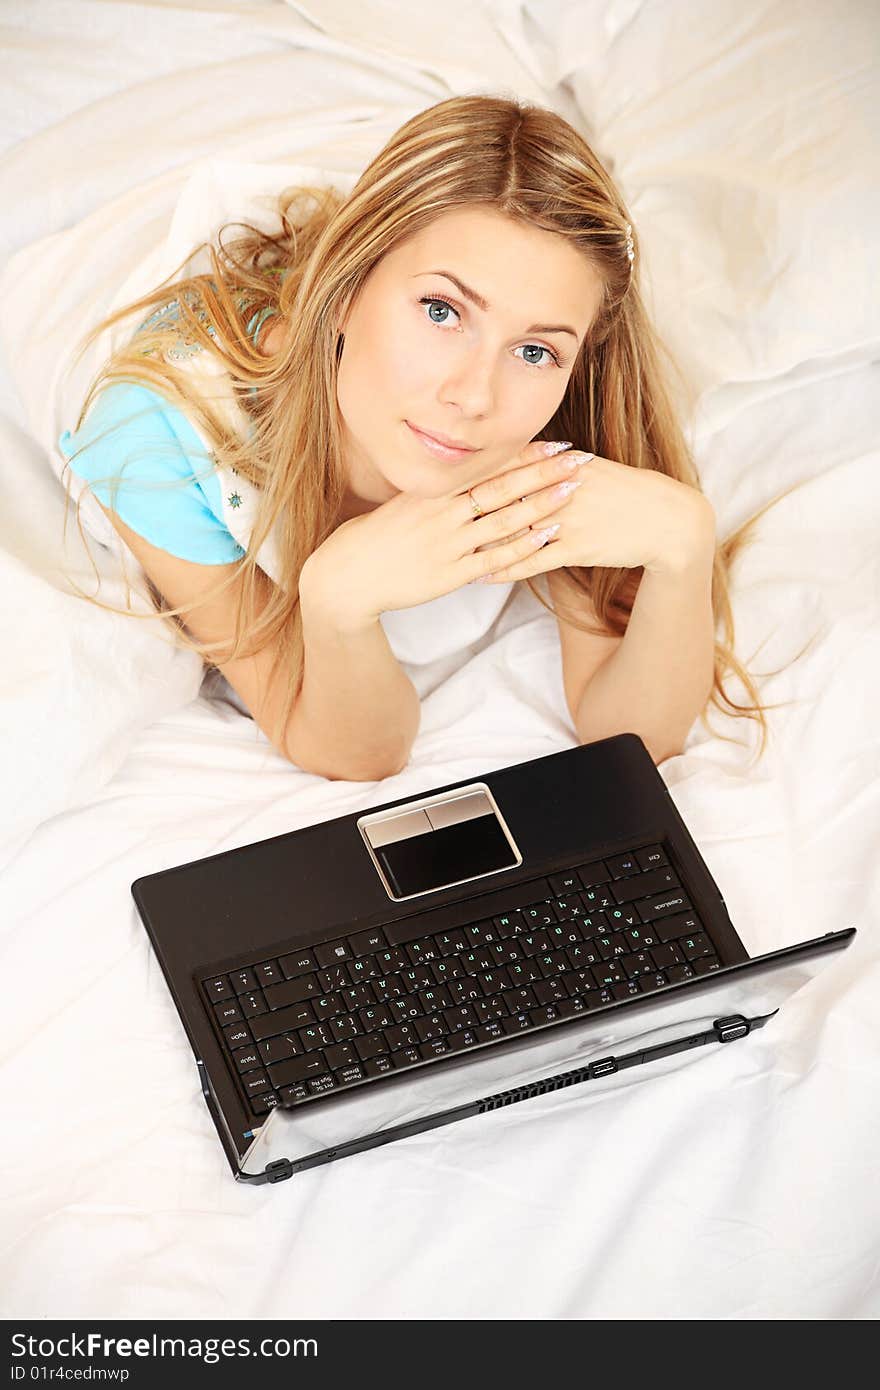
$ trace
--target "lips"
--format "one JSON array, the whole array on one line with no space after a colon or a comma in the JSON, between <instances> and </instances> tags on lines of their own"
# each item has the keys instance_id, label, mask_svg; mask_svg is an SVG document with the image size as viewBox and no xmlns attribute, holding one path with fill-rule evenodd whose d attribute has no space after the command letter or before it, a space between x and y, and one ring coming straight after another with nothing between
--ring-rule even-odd
<instances>
[{"instance_id":1,"label":"lips","mask_svg":"<svg viewBox=\"0 0 880 1390\"><path fill-rule=\"evenodd\" d=\"M443 450L449 457L462 456L468 453L477 451L475 447L451 443L445 438L423 430L407 421L407 425L416 436L421 439L429 447L433 446L437 450Z\"/></svg>"}]
</instances>

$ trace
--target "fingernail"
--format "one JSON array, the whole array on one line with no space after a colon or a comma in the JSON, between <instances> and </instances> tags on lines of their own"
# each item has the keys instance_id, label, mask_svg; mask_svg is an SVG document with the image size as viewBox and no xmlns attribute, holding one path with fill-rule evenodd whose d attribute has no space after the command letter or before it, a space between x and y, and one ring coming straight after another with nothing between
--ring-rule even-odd
<instances>
[{"instance_id":1,"label":"fingernail","mask_svg":"<svg viewBox=\"0 0 880 1390\"><path fill-rule=\"evenodd\" d=\"M568 469L573 470L596 456L594 454L581 451L573 452L570 457L562 461L562 466Z\"/></svg>"},{"instance_id":2,"label":"fingernail","mask_svg":"<svg viewBox=\"0 0 880 1390\"><path fill-rule=\"evenodd\" d=\"M540 530L535 533L535 545L542 545L560 530L561 523L557 523Z\"/></svg>"},{"instance_id":3,"label":"fingernail","mask_svg":"<svg viewBox=\"0 0 880 1390\"><path fill-rule=\"evenodd\" d=\"M572 441L556 441L543 444L543 452L546 456L551 457L572 447Z\"/></svg>"}]
</instances>

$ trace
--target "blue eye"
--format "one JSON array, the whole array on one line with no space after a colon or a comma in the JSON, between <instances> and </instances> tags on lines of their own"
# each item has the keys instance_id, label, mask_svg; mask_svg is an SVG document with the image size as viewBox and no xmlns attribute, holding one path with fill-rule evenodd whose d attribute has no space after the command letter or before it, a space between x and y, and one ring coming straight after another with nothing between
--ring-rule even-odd
<instances>
[{"instance_id":1,"label":"blue eye","mask_svg":"<svg viewBox=\"0 0 880 1390\"><path fill-rule=\"evenodd\" d=\"M439 295L426 296L419 299L420 304L434 305L438 304L450 310L460 318L458 311L452 303L444 297ZM526 348L536 348L540 351L546 353L556 366L561 366L558 356L549 349L540 344L525 344ZM446 320L431 317L431 322L442 325ZM545 364L533 361L526 364L543 368Z\"/></svg>"}]
</instances>

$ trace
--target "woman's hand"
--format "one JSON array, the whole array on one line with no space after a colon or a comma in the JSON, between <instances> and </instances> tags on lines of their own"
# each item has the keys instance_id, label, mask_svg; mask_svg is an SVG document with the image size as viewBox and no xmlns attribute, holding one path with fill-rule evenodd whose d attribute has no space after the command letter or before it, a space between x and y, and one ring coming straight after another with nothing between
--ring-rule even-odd
<instances>
[{"instance_id":1,"label":"woman's hand","mask_svg":"<svg viewBox=\"0 0 880 1390\"><path fill-rule=\"evenodd\" d=\"M702 492L653 469L637 469L600 456L591 456L575 474L581 482L564 513L557 536L537 553L521 558L508 556L507 546L499 546L489 582L510 582L566 566L635 568L668 572L686 565L696 551L714 548L715 522L713 507ZM475 490L482 506L492 505L492 489L496 487L503 496L503 477L482 482Z\"/></svg>"},{"instance_id":2,"label":"woman's hand","mask_svg":"<svg viewBox=\"0 0 880 1390\"><path fill-rule=\"evenodd\" d=\"M534 553L548 539L532 528L562 515L578 492L561 495L557 485L572 477L584 456L568 451L548 458L544 441L533 441L516 456L510 469L473 485L470 490L485 515L477 517L467 490L425 499L403 492L371 511L344 522L309 556L300 573L300 593L306 598L319 600L324 610L333 614L336 623L358 627L387 610L403 609L424 603L485 576L500 559L508 566ZM573 470L563 460L574 461Z\"/></svg>"}]
</instances>

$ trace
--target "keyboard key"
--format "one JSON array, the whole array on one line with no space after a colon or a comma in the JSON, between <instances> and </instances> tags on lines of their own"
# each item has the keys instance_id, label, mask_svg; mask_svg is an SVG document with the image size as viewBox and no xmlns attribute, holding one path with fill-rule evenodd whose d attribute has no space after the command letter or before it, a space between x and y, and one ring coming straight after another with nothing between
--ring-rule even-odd
<instances>
[{"instance_id":1,"label":"keyboard key","mask_svg":"<svg viewBox=\"0 0 880 1390\"><path fill-rule=\"evenodd\" d=\"M391 1000L387 1011L390 1016L389 1023L402 1023L414 1018L421 1017L425 1011L420 1004L420 996L415 994L407 994L401 998ZM383 1027L387 1026L387 1022L381 1022L378 1026Z\"/></svg>"},{"instance_id":2,"label":"keyboard key","mask_svg":"<svg viewBox=\"0 0 880 1390\"><path fill-rule=\"evenodd\" d=\"M355 1028L355 1033L377 1033L382 1029L387 1029L400 1021L389 1004L375 1004L371 1009L362 1009L357 1017L360 1027ZM330 1028L335 1027L335 1019Z\"/></svg>"},{"instance_id":3,"label":"keyboard key","mask_svg":"<svg viewBox=\"0 0 880 1390\"><path fill-rule=\"evenodd\" d=\"M262 1068L263 1062L258 1052L256 1045L252 1044L250 1046L239 1048L231 1054L239 1073L243 1073Z\"/></svg>"},{"instance_id":4,"label":"keyboard key","mask_svg":"<svg viewBox=\"0 0 880 1390\"><path fill-rule=\"evenodd\" d=\"M654 973L656 967L651 953L646 951L625 955L620 958L620 963L630 980L644 974ZM674 963L670 961L666 963Z\"/></svg>"},{"instance_id":5,"label":"keyboard key","mask_svg":"<svg viewBox=\"0 0 880 1390\"><path fill-rule=\"evenodd\" d=\"M576 995L559 1001L556 1006L560 1018L562 1019L574 1016L578 1014L588 1012L588 1007L583 997Z\"/></svg>"},{"instance_id":6,"label":"keyboard key","mask_svg":"<svg viewBox=\"0 0 880 1390\"><path fill-rule=\"evenodd\" d=\"M467 1030L477 1025L480 1021L471 1005L464 1005L446 1009L443 1014L444 1020L447 1026L447 1033Z\"/></svg>"},{"instance_id":7,"label":"keyboard key","mask_svg":"<svg viewBox=\"0 0 880 1390\"><path fill-rule=\"evenodd\" d=\"M351 1063L335 1070L335 1077L338 1084L351 1084L357 1081L365 1079L366 1074L361 1066L356 1063Z\"/></svg>"},{"instance_id":8,"label":"keyboard key","mask_svg":"<svg viewBox=\"0 0 880 1390\"><path fill-rule=\"evenodd\" d=\"M593 972L599 988L624 982L626 978L618 960L602 961L593 967Z\"/></svg>"},{"instance_id":9,"label":"keyboard key","mask_svg":"<svg viewBox=\"0 0 880 1390\"><path fill-rule=\"evenodd\" d=\"M389 1049L394 1052L402 1049L416 1046L420 1040L412 1024L399 1024L385 1029L385 1036Z\"/></svg>"},{"instance_id":10,"label":"keyboard key","mask_svg":"<svg viewBox=\"0 0 880 1390\"><path fill-rule=\"evenodd\" d=\"M696 977L696 973L690 964L685 963L680 965L670 966L666 972L669 982L676 983Z\"/></svg>"},{"instance_id":11,"label":"keyboard key","mask_svg":"<svg viewBox=\"0 0 880 1390\"><path fill-rule=\"evenodd\" d=\"M597 987L593 971L587 968L570 972L563 977L570 997L594 991Z\"/></svg>"},{"instance_id":12,"label":"keyboard key","mask_svg":"<svg viewBox=\"0 0 880 1390\"><path fill-rule=\"evenodd\" d=\"M550 979L536 983L533 987L534 993L538 1004L547 1004L569 998L567 988L562 977L558 977Z\"/></svg>"},{"instance_id":13,"label":"keyboard key","mask_svg":"<svg viewBox=\"0 0 880 1390\"><path fill-rule=\"evenodd\" d=\"M683 959L680 951L674 943L669 943L656 946L652 948L651 952L656 966L663 969L670 965L682 963Z\"/></svg>"},{"instance_id":14,"label":"keyboard key","mask_svg":"<svg viewBox=\"0 0 880 1390\"><path fill-rule=\"evenodd\" d=\"M458 955L470 947L463 930L455 929L448 932L436 934L434 939L441 956Z\"/></svg>"},{"instance_id":15,"label":"keyboard key","mask_svg":"<svg viewBox=\"0 0 880 1390\"><path fill-rule=\"evenodd\" d=\"M234 998L235 992L232 988L227 977L223 975L203 982L203 987L208 998L213 1001L217 1001Z\"/></svg>"},{"instance_id":16,"label":"keyboard key","mask_svg":"<svg viewBox=\"0 0 880 1390\"><path fill-rule=\"evenodd\" d=\"M313 1077L323 1074L328 1068L322 1052L313 1052L268 1066L269 1074L276 1089L295 1083L304 1082Z\"/></svg>"},{"instance_id":17,"label":"keyboard key","mask_svg":"<svg viewBox=\"0 0 880 1390\"><path fill-rule=\"evenodd\" d=\"M421 1044L419 1049L422 1059L428 1060L435 1056L441 1055L449 1051L448 1045L445 1037L439 1037L435 1039L427 1040Z\"/></svg>"},{"instance_id":18,"label":"keyboard key","mask_svg":"<svg viewBox=\"0 0 880 1390\"><path fill-rule=\"evenodd\" d=\"M470 1029L464 1029L450 1034L446 1039L448 1050L453 1052L466 1050L468 1048L478 1045L478 1039L475 1032Z\"/></svg>"},{"instance_id":19,"label":"keyboard key","mask_svg":"<svg viewBox=\"0 0 880 1390\"><path fill-rule=\"evenodd\" d=\"M498 942L500 938L499 932L490 919L465 927L464 933L470 947L487 946Z\"/></svg>"},{"instance_id":20,"label":"keyboard key","mask_svg":"<svg viewBox=\"0 0 880 1390\"><path fill-rule=\"evenodd\" d=\"M237 1001L234 996L228 999L214 1004L214 1013L218 1023L222 1026L240 1021L243 1017Z\"/></svg>"},{"instance_id":21,"label":"keyboard key","mask_svg":"<svg viewBox=\"0 0 880 1390\"><path fill-rule=\"evenodd\" d=\"M344 965L338 965L317 971L315 976L322 991L328 993L347 987L354 983Z\"/></svg>"},{"instance_id":22,"label":"keyboard key","mask_svg":"<svg viewBox=\"0 0 880 1390\"><path fill-rule=\"evenodd\" d=\"M509 913L496 916L493 921L501 939L506 939L526 931L527 925L521 910L514 910Z\"/></svg>"},{"instance_id":23,"label":"keyboard key","mask_svg":"<svg viewBox=\"0 0 880 1390\"><path fill-rule=\"evenodd\" d=\"M353 985L357 985L366 980L382 976L385 972L385 966L380 966L375 956L371 955L358 958L349 962L347 968L350 979Z\"/></svg>"},{"instance_id":24,"label":"keyboard key","mask_svg":"<svg viewBox=\"0 0 880 1390\"><path fill-rule=\"evenodd\" d=\"M702 924L695 912L679 912L672 917L661 917L655 928L656 933L660 941L674 941L678 937L690 937L694 931L702 931Z\"/></svg>"},{"instance_id":25,"label":"keyboard key","mask_svg":"<svg viewBox=\"0 0 880 1390\"><path fill-rule=\"evenodd\" d=\"M239 995L238 1000L239 1007L244 1016L249 1019L267 1012L268 1007L264 995L259 989L249 994Z\"/></svg>"},{"instance_id":26,"label":"keyboard key","mask_svg":"<svg viewBox=\"0 0 880 1390\"><path fill-rule=\"evenodd\" d=\"M418 993L417 997L422 1013L427 1014L433 1013L451 1006L453 1001L448 989L444 985L439 987L427 989Z\"/></svg>"},{"instance_id":27,"label":"keyboard key","mask_svg":"<svg viewBox=\"0 0 880 1390\"><path fill-rule=\"evenodd\" d=\"M507 1008L502 995L493 998L473 1001L473 1008L481 1025L495 1019L507 1017Z\"/></svg>"},{"instance_id":28,"label":"keyboard key","mask_svg":"<svg viewBox=\"0 0 880 1390\"><path fill-rule=\"evenodd\" d=\"M450 981L448 988L451 997L456 1004L463 1004L475 999L484 998L477 976ZM510 966L510 973L519 968L518 966Z\"/></svg>"},{"instance_id":29,"label":"keyboard key","mask_svg":"<svg viewBox=\"0 0 880 1390\"><path fill-rule=\"evenodd\" d=\"M667 855L660 845L653 845L641 850L637 851L637 858L640 865L643 870L651 869L669 863Z\"/></svg>"},{"instance_id":30,"label":"keyboard key","mask_svg":"<svg viewBox=\"0 0 880 1390\"><path fill-rule=\"evenodd\" d=\"M627 853L622 855L606 858L605 863L614 879L641 873L642 869L634 853Z\"/></svg>"},{"instance_id":31,"label":"keyboard key","mask_svg":"<svg viewBox=\"0 0 880 1390\"><path fill-rule=\"evenodd\" d=\"M693 960L693 967L697 975L702 975L716 971L721 968L721 963L718 957L714 955Z\"/></svg>"},{"instance_id":32,"label":"keyboard key","mask_svg":"<svg viewBox=\"0 0 880 1390\"><path fill-rule=\"evenodd\" d=\"M665 918L692 908L692 905L683 889L673 889L667 892L638 903L638 910L643 922L650 923L659 918Z\"/></svg>"},{"instance_id":33,"label":"keyboard key","mask_svg":"<svg viewBox=\"0 0 880 1390\"><path fill-rule=\"evenodd\" d=\"M640 996L642 992L639 987L639 981L635 979L612 985L612 993L615 999L619 1001L629 998Z\"/></svg>"},{"instance_id":34,"label":"keyboard key","mask_svg":"<svg viewBox=\"0 0 880 1390\"><path fill-rule=\"evenodd\" d=\"M577 871L582 889L589 889L594 886L604 884L610 881L611 876L601 860L578 867Z\"/></svg>"},{"instance_id":35,"label":"keyboard key","mask_svg":"<svg viewBox=\"0 0 880 1390\"><path fill-rule=\"evenodd\" d=\"M309 1098L309 1092L307 1086L304 1082L300 1082L293 1085L282 1087L279 1094L280 1094L282 1104L291 1104Z\"/></svg>"},{"instance_id":36,"label":"keyboard key","mask_svg":"<svg viewBox=\"0 0 880 1390\"><path fill-rule=\"evenodd\" d=\"M253 1097L265 1091L270 1091L272 1088L269 1078L264 1072L251 1072L241 1078L245 1091L249 1097Z\"/></svg>"},{"instance_id":37,"label":"keyboard key","mask_svg":"<svg viewBox=\"0 0 880 1390\"><path fill-rule=\"evenodd\" d=\"M267 985L280 982L283 978L282 972L278 961L270 961L259 964L253 968L258 984L263 987Z\"/></svg>"},{"instance_id":38,"label":"keyboard key","mask_svg":"<svg viewBox=\"0 0 880 1390\"><path fill-rule=\"evenodd\" d=\"M288 1008L265 1013L250 1020L249 1024L253 1037L259 1041L299 1028L302 1024L300 1013L301 1006L292 1006Z\"/></svg>"},{"instance_id":39,"label":"keyboard key","mask_svg":"<svg viewBox=\"0 0 880 1390\"><path fill-rule=\"evenodd\" d=\"M337 1043L346 1041L358 1035L361 1031L354 1017L350 1015L343 1015L330 1021L328 1026Z\"/></svg>"},{"instance_id":40,"label":"keyboard key","mask_svg":"<svg viewBox=\"0 0 880 1390\"><path fill-rule=\"evenodd\" d=\"M318 1077L312 1078L307 1083L309 1091L313 1094L321 1094L325 1092L336 1088L336 1082L334 1077L330 1073L326 1073Z\"/></svg>"},{"instance_id":41,"label":"keyboard key","mask_svg":"<svg viewBox=\"0 0 880 1390\"><path fill-rule=\"evenodd\" d=\"M348 938L348 943L354 956L366 955L387 947L387 941L384 933L380 927L356 934Z\"/></svg>"},{"instance_id":42,"label":"keyboard key","mask_svg":"<svg viewBox=\"0 0 880 1390\"><path fill-rule=\"evenodd\" d=\"M282 1034L277 1037L260 1042L257 1046L263 1064L267 1064L282 1061L294 1056L302 1055L302 1050L294 1037L288 1034Z\"/></svg>"},{"instance_id":43,"label":"keyboard key","mask_svg":"<svg viewBox=\"0 0 880 1390\"><path fill-rule=\"evenodd\" d=\"M599 954L602 960L608 960L628 954L630 950L629 945L622 933L614 933L610 935L597 938L597 943Z\"/></svg>"},{"instance_id":44,"label":"keyboard key","mask_svg":"<svg viewBox=\"0 0 880 1390\"><path fill-rule=\"evenodd\" d=\"M436 1014L415 1020L414 1025L417 1035L421 1042L427 1042L433 1039L446 1036L447 1030L445 1021L441 1015Z\"/></svg>"},{"instance_id":45,"label":"keyboard key","mask_svg":"<svg viewBox=\"0 0 880 1390\"><path fill-rule=\"evenodd\" d=\"M655 896L681 887L677 877L670 867L666 866L613 883L611 889L615 901L620 904L629 903L651 896Z\"/></svg>"},{"instance_id":46,"label":"keyboard key","mask_svg":"<svg viewBox=\"0 0 880 1390\"><path fill-rule=\"evenodd\" d=\"M360 1035L349 1045L356 1053L362 1062L366 1062L373 1058L387 1053L389 1049L383 1033L380 1032L366 1035ZM331 1047L328 1051L328 1056L335 1050Z\"/></svg>"},{"instance_id":47,"label":"keyboard key","mask_svg":"<svg viewBox=\"0 0 880 1390\"><path fill-rule=\"evenodd\" d=\"M697 933L690 936L682 938L677 944L689 961L695 960L696 958L715 954L714 949L704 933Z\"/></svg>"},{"instance_id":48,"label":"keyboard key","mask_svg":"<svg viewBox=\"0 0 880 1390\"><path fill-rule=\"evenodd\" d=\"M340 939L331 942L315 945L312 949L319 966L326 968L352 958L352 953L344 940Z\"/></svg>"},{"instance_id":49,"label":"keyboard key","mask_svg":"<svg viewBox=\"0 0 880 1390\"><path fill-rule=\"evenodd\" d=\"M647 993L666 986L669 982L666 975L662 971L638 977L638 984L640 992Z\"/></svg>"},{"instance_id":50,"label":"keyboard key","mask_svg":"<svg viewBox=\"0 0 880 1390\"><path fill-rule=\"evenodd\" d=\"M606 918L608 931L617 931L640 926L641 924L637 908L631 905L608 908L603 914Z\"/></svg>"},{"instance_id":51,"label":"keyboard key","mask_svg":"<svg viewBox=\"0 0 880 1390\"><path fill-rule=\"evenodd\" d=\"M257 981L254 972L251 968L245 968L230 972L229 978L236 993L237 994L249 993L257 987Z\"/></svg>"},{"instance_id":52,"label":"keyboard key","mask_svg":"<svg viewBox=\"0 0 880 1390\"><path fill-rule=\"evenodd\" d=\"M399 1069L419 1062L423 1060L417 1046L410 1046L393 1051L391 1055L395 1067Z\"/></svg>"},{"instance_id":53,"label":"keyboard key","mask_svg":"<svg viewBox=\"0 0 880 1390\"><path fill-rule=\"evenodd\" d=\"M338 1040L334 1038L327 1025L320 1023L299 1029L296 1035L303 1049L308 1051L327 1046Z\"/></svg>"},{"instance_id":54,"label":"keyboard key","mask_svg":"<svg viewBox=\"0 0 880 1390\"><path fill-rule=\"evenodd\" d=\"M570 894L579 892L582 885L575 869L562 873L549 876L549 884L554 894L565 897Z\"/></svg>"},{"instance_id":55,"label":"keyboard key","mask_svg":"<svg viewBox=\"0 0 880 1390\"><path fill-rule=\"evenodd\" d=\"M322 1023L327 1019L333 1019L341 1013L352 1013L341 995L359 994L360 990L343 990L330 994L322 994L303 1005L303 1009L313 1009L313 1015L308 1019L303 1019L303 1023L313 1023L316 1018ZM366 1004L375 1004L375 999L371 999L367 994Z\"/></svg>"},{"instance_id":56,"label":"keyboard key","mask_svg":"<svg viewBox=\"0 0 880 1390\"><path fill-rule=\"evenodd\" d=\"M249 1029L245 1023L242 1022L231 1025L223 1030L227 1045L231 1050L246 1045L252 1041L252 1036Z\"/></svg>"},{"instance_id":57,"label":"keyboard key","mask_svg":"<svg viewBox=\"0 0 880 1390\"><path fill-rule=\"evenodd\" d=\"M522 987L515 987L504 991L501 997L506 1005L510 1014L528 1011L537 1005L538 1001L535 995L533 986L526 986Z\"/></svg>"},{"instance_id":58,"label":"keyboard key","mask_svg":"<svg viewBox=\"0 0 880 1390\"><path fill-rule=\"evenodd\" d=\"M395 1063L390 1055L385 1054L367 1060L364 1064L364 1070L367 1076L386 1074L395 1070Z\"/></svg>"},{"instance_id":59,"label":"keyboard key","mask_svg":"<svg viewBox=\"0 0 880 1390\"><path fill-rule=\"evenodd\" d=\"M504 1030L505 1034L512 1035L525 1031L534 1026L530 1011L516 1014L502 1021L502 1026Z\"/></svg>"},{"instance_id":60,"label":"keyboard key","mask_svg":"<svg viewBox=\"0 0 880 1390\"><path fill-rule=\"evenodd\" d=\"M412 964L402 948L396 947L390 949L377 952L375 959L380 972L380 976L385 977L392 975L397 972L407 969Z\"/></svg>"},{"instance_id":61,"label":"keyboard key","mask_svg":"<svg viewBox=\"0 0 880 1390\"><path fill-rule=\"evenodd\" d=\"M504 1036L504 1032L503 1021L493 1020L483 1025L480 1025L474 1029L475 1036L478 1042L482 1042L493 1041Z\"/></svg>"},{"instance_id":62,"label":"keyboard key","mask_svg":"<svg viewBox=\"0 0 880 1390\"><path fill-rule=\"evenodd\" d=\"M321 993L316 976L312 974L302 976L283 981L275 985L267 986L263 993L269 1009L278 1009L307 999Z\"/></svg>"},{"instance_id":63,"label":"keyboard key","mask_svg":"<svg viewBox=\"0 0 880 1390\"><path fill-rule=\"evenodd\" d=\"M535 1025L539 1025L556 1021L559 1017L558 1011L554 1005L543 1005L531 1011L529 1016Z\"/></svg>"},{"instance_id":64,"label":"keyboard key","mask_svg":"<svg viewBox=\"0 0 880 1390\"><path fill-rule=\"evenodd\" d=\"M566 948L566 954L572 969L584 969L601 962L602 958L597 945L593 943L585 943L582 945L578 945Z\"/></svg>"},{"instance_id":65,"label":"keyboard key","mask_svg":"<svg viewBox=\"0 0 880 1390\"><path fill-rule=\"evenodd\" d=\"M250 1108L253 1113L257 1115L266 1113L280 1104L279 1096L276 1092L270 1091L250 1098Z\"/></svg>"},{"instance_id":66,"label":"keyboard key","mask_svg":"<svg viewBox=\"0 0 880 1390\"><path fill-rule=\"evenodd\" d=\"M658 944L661 938L659 932L653 927L643 925L638 927L625 930L623 934L633 951L653 947Z\"/></svg>"},{"instance_id":67,"label":"keyboard key","mask_svg":"<svg viewBox=\"0 0 880 1390\"><path fill-rule=\"evenodd\" d=\"M301 950L282 956L279 961L284 977L289 979L317 970L317 961L310 950Z\"/></svg>"}]
</instances>

